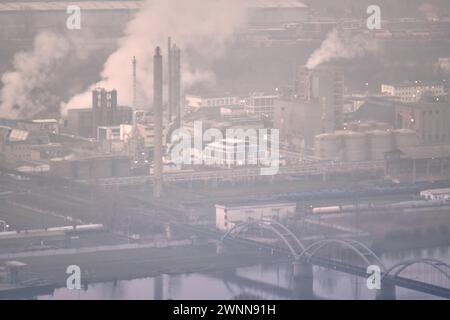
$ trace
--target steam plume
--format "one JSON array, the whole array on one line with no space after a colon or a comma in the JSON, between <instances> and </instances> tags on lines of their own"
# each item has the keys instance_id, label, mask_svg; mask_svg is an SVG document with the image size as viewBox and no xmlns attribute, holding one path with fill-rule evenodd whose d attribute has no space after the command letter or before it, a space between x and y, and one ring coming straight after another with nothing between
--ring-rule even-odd
<instances>
[{"instance_id":1,"label":"steam plume","mask_svg":"<svg viewBox=\"0 0 450 320\"><path fill-rule=\"evenodd\" d=\"M10 118L29 117L34 115L46 109L49 101L55 100L53 94L44 88L51 82L53 76L52 71L54 65L68 55L70 48L69 42L55 33L44 32L37 35L34 41L33 49L28 52L20 52L15 55L13 65L15 70L6 73L1 77L2 89L0 92L0 117Z\"/></svg>"},{"instance_id":2,"label":"steam plume","mask_svg":"<svg viewBox=\"0 0 450 320\"><path fill-rule=\"evenodd\" d=\"M245 6L241 0L192 0L188 1L176 0L157 1L151 0L146 0L144 9L137 13L133 20L127 26L124 37L118 41L118 49L108 57L101 74L101 81L90 86L85 92L75 96L62 106L62 115L66 113L68 109L89 107L91 103L90 91L96 87L114 88L118 90L119 103L131 105L133 96L131 82L131 60L134 55L138 62L137 76L138 92L145 101L151 101L152 75L152 57L154 49L157 45L164 47L169 35L183 51L183 68L182 72L183 84L187 86L203 81L213 81L214 77L208 69L200 67L193 62L193 57L208 63L223 54L225 45L235 30L245 22Z\"/></svg>"},{"instance_id":3,"label":"steam plume","mask_svg":"<svg viewBox=\"0 0 450 320\"><path fill-rule=\"evenodd\" d=\"M307 68L312 69L324 63L339 59L351 59L364 56L367 52L376 51L378 48L378 42L372 38L367 38L367 36L360 34L347 38L340 36L340 35L337 29L333 29L327 36L321 45L310 57L307 63Z\"/></svg>"}]
</instances>

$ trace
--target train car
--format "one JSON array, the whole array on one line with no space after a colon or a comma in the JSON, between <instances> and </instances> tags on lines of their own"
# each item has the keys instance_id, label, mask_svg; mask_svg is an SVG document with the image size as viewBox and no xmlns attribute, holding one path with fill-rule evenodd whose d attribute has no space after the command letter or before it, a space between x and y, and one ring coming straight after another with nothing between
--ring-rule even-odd
<instances>
[{"instance_id":1,"label":"train car","mask_svg":"<svg viewBox=\"0 0 450 320\"><path fill-rule=\"evenodd\" d=\"M90 224L86 225L79 225L75 226L75 232L89 232L98 231L102 231L104 230L104 226L101 224Z\"/></svg>"},{"instance_id":2,"label":"train car","mask_svg":"<svg viewBox=\"0 0 450 320\"><path fill-rule=\"evenodd\" d=\"M341 212L341 207L339 206L333 206L329 207L321 207L313 208L312 211L313 214L326 214L337 213Z\"/></svg>"}]
</instances>

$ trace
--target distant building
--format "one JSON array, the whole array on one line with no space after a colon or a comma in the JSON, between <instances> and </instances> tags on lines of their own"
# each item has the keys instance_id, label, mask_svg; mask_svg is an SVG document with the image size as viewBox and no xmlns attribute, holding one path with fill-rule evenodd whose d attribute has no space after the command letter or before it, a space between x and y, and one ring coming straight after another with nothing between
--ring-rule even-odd
<instances>
[{"instance_id":1,"label":"distant building","mask_svg":"<svg viewBox=\"0 0 450 320\"><path fill-rule=\"evenodd\" d=\"M221 108L231 108L240 106L240 99L238 96L227 94L213 93L208 94L194 95L186 95L186 108L191 111L197 111L201 109L206 110L213 114L220 114Z\"/></svg>"},{"instance_id":2,"label":"distant building","mask_svg":"<svg viewBox=\"0 0 450 320\"><path fill-rule=\"evenodd\" d=\"M228 231L238 224L244 222L251 220L272 219L282 219L295 216L296 210L296 203L288 203L290 202L283 203L279 202L277 203L268 203L246 204L234 204L216 205L216 228L222 231Z\"/></svg>"},{"instance_id":3,"label":"distant building","mask_svg":"<svg viewBox=\"0 0 450 320\"><path fill-rule=\"evenodd\" d=\"M427 200L446 200L446 201L450 200L450 189L448 188L443 188L441 189L433 189L425 190L420 192L420 197Z\"/></svg>"},{"instance_id":4,"label":"distant building","mask_svg":"<svg viewBox=\"0 0 450 320\"><path fill-rule=\"evenodd\" d=\"M450 143L450 104L447 102L418 102L416 103L402 103L396 104L396 126L405 129L414 130L422 143L427 145L438 144L446 144Z\"/></svg>"},{"instance_id":5,"label":"distant building","mask_svg":"<svg viewBox=\"0 0 450 320\"><path fill-rule=\"evenodd\" d=\"M229 167L244 166L252 163L257 165L257 154L253 154L249 152L250 148L250 143L244 140L236 139L224 139L220 141L217 141L207 144L203 152L203 160L206 165L217 167ZM257 143L253 146L257 153ZM261 158L266 157L263 154Z\"/></svg>"},{"instance_id":6,"label":"distant building","mask_svg":"<svg viewBox=\"0 0 450 320\"><path fill-rule=\"evenodd\" d=\"M133 112L132 108L128 107L117 107L117 108L111 121L107 121L108 124L98 125L94 126L94 121L97 121L99 118L95 119L92 108L76 109L72 109L68 110L67 123L67 131L72 134L77 135L84 137L97 138L97 131L98 127L104 126L117 126L121 124L131 124L133 121ZM95 126L96 129L95 132L93 131Z\"/></svg>"},{"instance_id":7,"label":"distant building","mask_svg":"<svg viewBox=\"0 0 450 320\"><path fill-rule=\"evenodd\" d=\"M399 98L401 102L406 103L413 103L421 101L423 97L427 95L436 96L441 96L445 95L445 87L442 83L436 82L429 82L416 81L412 82L406 82L398 84L382 84L381 89L382 93L390 96L394 96Z\"/></svg>"},{"instance_id":8,"label":"distant building","mask_svg":"<svg viewBox=\"0 0 450 320\"><path fill-rule=\"evenodd\" d=\"M117 90L107 91L103 88L96 88L92 93L92 119L94 136L98 135L97 134L97 128L100 126L109 126L114 125L115 115L117 111Z\"/></svg>"},{"instance_id":9,"label":"distant building","mask_svg":"<svg viewBox=\"0 0 450 320\"><path fill-rule=\"evenodd\" d=\"M274 112L274 128L279 129L280 131L280 142L295 144L296 140L302 141L303 147L310 148L314 147L314 137L319 134L323 133L322 120L322 110L324 106L319 99L308 101L310 102L300 102L293 100L279 99L275 101Z\"/></svg>"},{"instance_id":10,"label":"distant building","mask_svg":"<svg viewBox=\"0 0 450 320\"><path fill-rule=\"evenodd\" d=\"M308 16L308 6L301 2L296 0L246 0L248 15L249 26L283 26L289 23L296 23L307 20Z\"/></svg>"},{"instance_id":11,"label":"distant building","mask_svg":"<svg viewBox=\"0 0 450 320\"><path fill-rule=\"evenodd\" d=\"M245 109L248 113L260 116L264 116L269 118L273 118L273 112L274 101L279 97L276 95L266 95L262 93L255 93L250 95L245 104Z\"/></svg>"},{"instance_id":12,"label":"distant building","mask_svg":"<svg viewBox=\"0 0 450 320\"><path fill-rule=\"evenodd\" d=\"M387 178L400 183L414 183L422 181L439 181L450 180L450 146L424 146L422 147L405 148L403 149L390 152L386 154L385 174Z\"/></svg>"},{"instance_id":13,"label":"distant building","mask_svg":"<svg viewBox=\"0 0 450 320\"><path fill-rule=\"evenodd\" d=\"M344 73L342 68L334 66L320 66L313 69L309 69L304 66L299 66L295 83L295 89L296 99L300 102L308 102L315 99L323 99L324 103L322 110L322 127L326 133L330 133L342 128L343 124L344 90Z\"/></svg>"}]
</instances>

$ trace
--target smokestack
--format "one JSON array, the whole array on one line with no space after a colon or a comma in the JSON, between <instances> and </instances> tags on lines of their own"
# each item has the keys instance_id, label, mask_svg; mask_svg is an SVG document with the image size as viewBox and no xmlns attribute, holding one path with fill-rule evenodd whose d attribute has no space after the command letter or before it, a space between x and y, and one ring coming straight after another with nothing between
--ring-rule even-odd
<instances>
[{"instance_id":1,"label":"smokestack","mask_svg":"<svg viewBox=\"0 0 450 320\"><path fill-rule=\"evenodd\" d=\"M173 112L173 70L172 72L173 66L173 57L172 50L171 37L169 37L168 40L168 116L169 124L172 120Z\"/></svg>"},{"instance_id":2,"label":"smokestack","mask_svg":"<svg viewBox=\"0 0 450 320\"><path fill-rule=\"evenodd\" d=\"M173 84L174 88L174 101L173 101L175 108L176 112L176 116L178 120L178 125L181 126L181 119L182 115L181 108L181 51L175 44L173 52L174 58L173 56L174 61L173 66L174 80Z\"/></svg>"},{"instance_id":3,"label":"smokestack","mask_svg":"<svg viewBox=\"0 0 450 320\"><path fill-rule=\"evenodd\" d=\"M160 47L156 47L154 58L154 82L153 80L154 90L153 94L154 98L153 108L154 106L154 154L154 184L153 188L154 192L154 197L158 198L161 197L162 189L162 177L163 173L162 152L162 136L163 114L163 65Z\"/></svg>"},{"instance_id":4,"label":"smokestack","mask_svg":"<svg viewBox=\"0 0 450 320\"><path fill-rule=\"evenodd\" d=\"M132 64L133 68L133 106L132 106L135 111L137 108L137 77L136 73L137 63L136 58L137 57L133 56Z\"/></svg>"}]
</instances>

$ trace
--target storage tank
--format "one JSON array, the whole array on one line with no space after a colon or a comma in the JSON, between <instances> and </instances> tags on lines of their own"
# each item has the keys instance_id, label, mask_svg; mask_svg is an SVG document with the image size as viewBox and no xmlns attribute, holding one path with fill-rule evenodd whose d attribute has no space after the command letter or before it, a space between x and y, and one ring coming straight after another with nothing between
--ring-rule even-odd
<instances>
[{"instance_id":1,"label":"storage tank","mask_svg":"<svg viewBox=\"0 0 450 320\"><path fill-rule=\"evenodd\" d=\"M380 160L384 159L384 154L392 150L393 146L392 136L390 131L372 131L368 133L369 137L370 155L370 160Z\"/></svg>"},{"instance_id":2,"label":"storage tank","mask_svg":"<svg viewBox=\"0 0 450 320\"><path fill-rule=\"evenodd\" d=\"M315 137L315 152L317 157L323 160L342 160L343 156L342 135L340 134L320 134Z\"/></svg>"},{"instance_id":3,"label":"storage tank","mask_svg":"<svg viewBox=\"0 0 450 320\"><path fill-rule=\"evenodd\" d=\"M362 133L354 132L347 132L343 135L345 150L345 161L363 161L367 159L367 152L368 154L367 145L367 139L366 134Z\"/></svg>"},{"instance_id":4,"label":"storage tank","mask_svg":"<svg viewBox=\"0 0 450 320\"><path fill-rule=\"evenodd\" d=\"M412 130L404 129L401 129L393 131L394 136L395 146L398 149L402 150L403 148L414 147L418 145L418 139L416 133Z\"/></svg>"}]
</instances>

